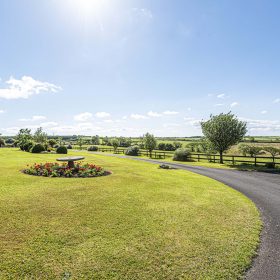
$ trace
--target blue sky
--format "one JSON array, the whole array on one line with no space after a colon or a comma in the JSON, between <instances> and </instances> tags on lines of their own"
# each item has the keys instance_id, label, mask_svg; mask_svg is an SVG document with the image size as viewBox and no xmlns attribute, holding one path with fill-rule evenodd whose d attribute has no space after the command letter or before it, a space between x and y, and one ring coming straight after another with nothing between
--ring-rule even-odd
<instances>
[{"instance_id":1,"label":"blue sky","mask_svg":"<svg viewBox=\"0 0 280 280\"><path fill-rule=\"evenodd\" d=\"M130 0L0 0L0 134L13 135L22 127L34 128L41 126L50 134L64 134L138 136L148 131L158 136L183 136L200 135L199 121L208 118L210 114L232 111L240 118L248 122L250 135L280 135L280 79L280 30L280 1L237 0L233 1L165 0L142 1Z\"/></svg>"}]
</instances>

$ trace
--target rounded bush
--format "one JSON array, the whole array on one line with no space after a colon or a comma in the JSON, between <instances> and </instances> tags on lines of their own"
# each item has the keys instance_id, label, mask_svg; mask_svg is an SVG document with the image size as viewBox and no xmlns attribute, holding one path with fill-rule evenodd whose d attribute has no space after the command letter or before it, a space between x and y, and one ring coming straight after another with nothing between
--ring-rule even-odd
<instances>
[{"instance_id":1,"label":"rounded bush","mask_svg":"<svg viewBox=\"0 0 280 280\"><path fill-rule=\"evenodd\" d=\"M56 149L56 153L59 154L67 154L68 152L67 148L64 146L60 146Z\"/></svg>"},{"instance_id":2,"label":"rounded bush","mask_svg":"<svg viewBox=\"0 0 280 280\"><path fill-rule=\"evenodd\" d=\"M67 147L67 149L72 149L72 145L69 144Z\"/></svg>"},{"instance_id":3,"label":"rounded bush","mask_svg":"<svg viewBox=\"0 0 280 280\"><path fill-rule=\"evenodd\" d=\"M40 153L44 151L45 151L45 147L41 144L36 144L31 148L30 152L33 153Z\"/></svg>"},{"instance_id":4,"label":"rounded bush","mask_svg":"<svg viewBox=\"0 0 280 280\"><path fill-rule=\"evenodd\" d=\"M191 154L189 150L181 148L180 148L176 150L174 154L173 159L175 161L190 161L191 159Z\"/></svg>"},{"instance_id":5,"label":"rounded bush","mask_svg":"<svg viewBox=\"0 0 280 280\"><path fill-rule=\"evenodd\" d=\"M89 146L87 150L90 151L98 151L98 147L96 146L90 146L90 148Z\"/></svg>"},{"instance_id":6,"label":"rounded bush","mask_svg":"<svg viewBox=\"0 0 280 280\"><path fill-rule=\"evenodd\" d=\"M128 148L127 148L125 152L126 155L133 156L138 156L139 154L139 147L137 146L132 146Z\"/></svg>"},{"instance_id":7,"label":"rounded bush","mask_svg":"<svg viewBox=\"0 0 280 280\"><path fill-rule=\"evenodd\" d=\"M35 144L32 142L28 142L24 143L21 147L20 145L20 149L24 151L28 151L28 153L33 146Z\"/></svg>"}]
</instances>

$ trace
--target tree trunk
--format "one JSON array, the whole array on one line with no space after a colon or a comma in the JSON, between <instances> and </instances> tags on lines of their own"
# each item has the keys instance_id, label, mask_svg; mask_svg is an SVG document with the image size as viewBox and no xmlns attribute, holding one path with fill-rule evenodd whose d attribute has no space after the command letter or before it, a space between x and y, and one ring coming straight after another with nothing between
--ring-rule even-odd
<instances>
[{"instance_id":1,"label":"tree trunk","mask_svg":"<svg viewBox=\"0 0 280 280\"><path fill-rule=\"evenodd\" d=\"M223 151L220 151L220 164L221 164L225 163L223 161Z\"/></svg>"}]
</instances>

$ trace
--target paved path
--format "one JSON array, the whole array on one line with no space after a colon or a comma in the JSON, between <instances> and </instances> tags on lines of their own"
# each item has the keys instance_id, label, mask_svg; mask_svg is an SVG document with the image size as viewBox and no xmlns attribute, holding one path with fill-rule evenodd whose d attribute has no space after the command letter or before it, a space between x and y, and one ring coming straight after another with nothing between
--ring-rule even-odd
<instances>
[{"instance_id":1,"label":"paved path","mask_svg":"<svg viewBox=\"0 0 280 280\"><path fill-rule=\"evenodd\" d=\"M186 165L178 163L173 163L155 160L118 155L114 155L99 153L99 154L149 162L159 164L166 164L176 168L187 170L215 179L241 192L251 199L256 204L262 215L264 226L259 254L255 259L251 268L246 275L246 279L253 280L280 280L280 175L258 172L249 172L225 169L218 169L195 166Z\"/></svg>"}]
</instances>

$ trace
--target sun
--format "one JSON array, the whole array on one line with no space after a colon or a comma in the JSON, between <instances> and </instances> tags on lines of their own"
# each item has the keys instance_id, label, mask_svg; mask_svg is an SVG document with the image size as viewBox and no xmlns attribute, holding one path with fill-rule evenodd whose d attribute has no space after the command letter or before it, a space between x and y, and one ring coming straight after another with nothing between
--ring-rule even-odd
<instances>
[{"instance_id":1,"label":"sun","mask_svg":"<svg viewBox=\"0 0 280 280\"><path fill-rule=\"evenodd\" d=\"M104 0L69 0L69 4L72 10L78 14L83 17L96 16L100 16L104 11L106 1Z\"/></svg>"}]
</instances>

